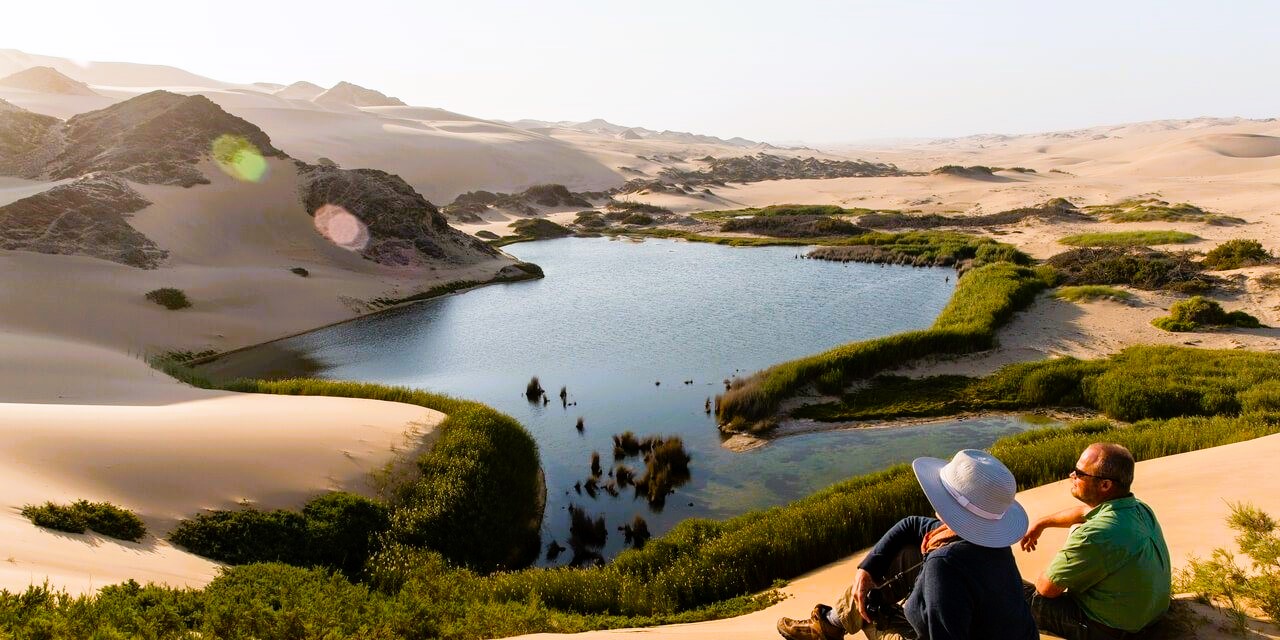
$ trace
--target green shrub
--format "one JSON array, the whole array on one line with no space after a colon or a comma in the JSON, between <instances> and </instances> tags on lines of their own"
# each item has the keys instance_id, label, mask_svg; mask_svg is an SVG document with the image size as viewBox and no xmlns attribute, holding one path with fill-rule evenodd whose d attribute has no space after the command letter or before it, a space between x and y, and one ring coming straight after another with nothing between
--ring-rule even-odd
<instances>
[{"instance_id":1,"label":"green shrub","mask_svg":"<svg viewBox=\"0 0 1280 640\"><path fill-rule=\"evenodd\" d=\"M1213 287L1218 279L1203 274L1201 265L1192 260L1187 253L1171 253L1147 249L1127 249L1110 247L1073 249L1051 257L1046 264L1057 271L1059 282L1068 285L1126 285L1145 290L1163 289L1185 293L1203 292Z\"/></svg>"},{"instance_id":2,"label":"green shrub","mask_svg":"<svg viewBox=\"0 0 1280 640\"><path fill-rule=\"evenodd\" d=\"M83 533L90 530L108 537L134 542L140 541L146 535L146 527L140 518L133 512L106 502L91 502L84 500L78 500L69 505L59 505L49 501L42 506L30 505L24 506L21 512L36 525L72 533Z\"/></svg>"},{"instance_id":3,"label":"green shrub","mask_svg":"<svg viewBox=\"0 0 1280 640\"><path fill-rule=\"evenodd\" d=\"M482 229L475 233L476 237L487 240L495 240L500 239L498 235L486 229Z\"/></svg>"},{"instance_id":4,"label":"green shrub","mask_svg":"<svg viewBox=\"0 0 1280 640\"><path fill-rule=\"evenodd\" d=\"M389 509L381 503L356 495L344 492L333 492L312 499L303 507L302 514L306 522L306 542L312 563L338 569L348 576L358 576L369 558L376 549L376 537L390 526Z\"/></svg>"},{"instance_id":5,"label":"green shrub","mask_svg":"<svg viewBox=\"0 0 1280 640\"><path fill-rule=\"evenodd\" d=\"M643 213L632 213L621 219L621 224L645 226L653 224L655 220L650 215Z\"/></svg>"},{"instance_id":6,"label":"green shrub","mask_svg":"<svg viewBox=\"0 0 1280 640\"><path fill-rule=\"evenodd\" d=\"M290 269L290 272L301 277L307 277L310 275L308 269L301 267L295 267Z\"/></svg>"},{"instance_id":7,"label":"green shrub","mask_svg":"<svg viewBox=\"0 0 1280 640\"><path fill-rule=\"evenodd\" d=\"M770 216L733 218L725 221L721 226L721 232L731 232L752 233L777 237L814 237L851 236L863 234L868 231L845 220L828 216L800 215L778 216Z\"/></svg>"},{"instance_id":8,"label":"green shrub","mask_svg":"<svg viewBox=\"0 0 1280 640\"><path fill-rule=\"evenodd\" d=\"M1244 224L1245 220L1235 217L1207 212L1199 207L1186 203L1171 204L1165 201L1153 198L1128 200L1115 204L1090 206L1085 208L1091 213L1115 223L1162 221L1189 222L1199 222L1217 225Z\"/></svg>"},{"instance_id":9,"label":"green shrub","mask_svg":"<svg viewBox=\"0 0 1280 640\"><path fill-rule=\"evenodd\" d=\"M1077 234L1060 238L1059 242L1063 244L1086 247L1131 247L1186 243L1196 241L1199 237L1189 233L1169 230L1170 231L1143 231L1109 232Z\"/></svg>"},{"instance_id":10,"label":"green shrub","mask_svg":"<svg viewBox=\"0 0 1280 640\"><path fill-rule=\"evenodd\" d=\"M306 520L300 513L284 510L262 511L252 508L237 511L215 510L181 521L168 536L169 541L199 555L228 564L244 564L254 562L282 562L298 565L309 564L305 546Z\"/></svg>"},{"instance_id":11,"label":"green shrub","mask_svg":"<svg viewBox=\"0 0 1280 640\"><path fill-rule=\"evenodd\" d=\"M1133 294L1123 290L1101 285L1080 285L1062 287L1055 292L1055 296L1061 299L1076 302L1104 299L1123 301L1133 299Z\"/></svg>"},{"instance_id":12,"label":"green shrub","mask_svg":"<svg viewBox=\"0 0 1280 640\"><path fill-rule=\"evenodd\" d=\"M1246 606L1256 607L1273 620L1280 616L1280 524L1268 514L1253 506L1241 503L1231 504L1231 513L1227 520L1230 528L1237 532L1235 539L1239 552L1221 548L1215 549L1208 559L1191 558L1186 567L1176 574L1174 584L1177 591L1195 593L1202 601L1224 607L1237 630L1245 636ZM1251 567L1243 567L1236 562L1239 555L1249 558Z\"/></svg>"},{"instance_id":13,"label":"green shrub","mask_svg":"<svg viewBox=\"0 0 1280 640\"><path fill-rule=\"evenodd\" d=\"M1232 239L1221 244L1208 252L1202 263L1206 268L1216 270L1228 270L1268 263L1273 260L1273 256L1263 248L1259 241L1248 239Z\"/></svg>"},{"instance_id":14,"label":"green shrub","mask_svg":"<svg viewBox=\"0 0 1280 640\"><path fill-rule=\"evenodd\" d=\"M150 291L145 294L145 298L170 310L177 310L190 307L191 303L183 291L175 288L166 287L157 289Z\"/></svg>"},{"instance_id":15,"label":"green shrub","mask_svg":"<svg viewBox=\"0 0 1280 640\"><path fill-rule=\"evenodd\" d=\"M509 225L520 241L531 240L549 239L570 236L573 232L565 227L549 220L541 218L529 218L515 221Z\"/></svg>"},{"instance_id":16,"label":"green shrub","mask_svg":"<svg viewBox=\"0 0 1280 640\"><path fill-rule=\"evenodd\" d=\"M1170 310L1170 315L1152 320L1154 326L1172 332L1185 332L1219 326L1234 326L1248 328L1257 328L1261 326L1258 319L1242 311L1225 312L1217 302L1200 296L1193 296L1192 298L1174 303Z\"/></svg>"}]
</instances>

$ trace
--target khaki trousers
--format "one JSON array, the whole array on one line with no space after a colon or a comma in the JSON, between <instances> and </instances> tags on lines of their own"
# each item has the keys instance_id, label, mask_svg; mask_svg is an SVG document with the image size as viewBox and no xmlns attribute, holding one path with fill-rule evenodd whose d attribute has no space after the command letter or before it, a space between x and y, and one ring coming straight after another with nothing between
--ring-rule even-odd
<instances>
[{"instance_id":1,"label":"khaki trousers","mask_svg":"<svg viewBox=\"0 0 1280 640\"><path fill-rule=\"evenodd\" d=\"M850 634L857 634L860 630L868 640L915 640L916 634L904 618L896 619L878 628L876 624L864 622L858 611L852 583L845 591L837 603L836 612L845 631ZM888 602L899 603L907 598L913 589L921 570L919 565L923 558L918 547L912 545L907 548L899 551L890 564L887 576L879 582L907 572L885 588Z\"/></svg>"}]
</instances>

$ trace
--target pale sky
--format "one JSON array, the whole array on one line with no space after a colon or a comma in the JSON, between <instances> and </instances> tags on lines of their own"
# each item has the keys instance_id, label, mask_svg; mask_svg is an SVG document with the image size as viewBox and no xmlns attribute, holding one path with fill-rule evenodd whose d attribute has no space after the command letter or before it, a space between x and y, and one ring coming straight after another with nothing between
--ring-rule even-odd
<instances>
[{"instance_id":1,"label":"pale sky","mask_svg":"<svg viewBox=\"0 0 1280 640\"><path fill-rule=\"evenodd\" d=\"M227 82L310 80L325 87L344 79L423 106L439 107L478 117L504 119L583 120L598 117L620 124L778 142L834 143L865 139L1033 132L1154 119L1208 116L1280 117L1280 2L1129 1L1009 2L746 0L614 2L610 0L497 2L486 0L399 2L380 0L285 2L60 1L11 0L0 6L0 47L75 59L166 64Z\"/></svg>"}]
</instances>

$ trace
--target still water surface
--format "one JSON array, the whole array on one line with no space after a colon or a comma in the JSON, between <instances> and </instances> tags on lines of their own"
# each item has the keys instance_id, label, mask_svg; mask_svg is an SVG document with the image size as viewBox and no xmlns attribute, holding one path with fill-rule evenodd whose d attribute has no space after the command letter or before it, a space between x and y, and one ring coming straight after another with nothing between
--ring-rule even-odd
<instances>
[{"instance_id":1,"label":"still water surface","mask_svg":"<svg viewBox=\"0 0 1280 640\"><path fill-rule=\"evenodd\" d=\"M313 332L277 344L316 362L318 376L412 386L481 401L520 420L537 439L549 491L542 545L554 540L567 547L570 504L605 516L610 534L603 555L609 558L624 547L618 527L640 514L656 536L687 517L725 518L753 509L786 503L846 477L878 469L922 455L949 456L960 448L987 446L997 438L1030 427L1014 418L975 419L904 428L851 430L792 436L741 454L724 449L713 418L704 411L705 401L724 389L723 380L844 343L929 326L950 297L954 286L954 270L851 264L798 259L806 250L790 247L740 248L659 240L638 243L601 238L545 241L508 246L507 252L544 267L544 280L486 287ZM599 451L607 470L612 464L612 435L628 429L640 435L680 435L692 457L690 481L676 490L659 512L627 489L617 497L578 494L573 485L589 476L591 452ZM539 376L551 402L530 404L523 393L530 376ZM557 395L566 386L570 405L564 408ZM643 472L643 464L632 458L628 465ZM586 427L581 434L574 427L580 416Z\"/></svg>"}]
</instances>

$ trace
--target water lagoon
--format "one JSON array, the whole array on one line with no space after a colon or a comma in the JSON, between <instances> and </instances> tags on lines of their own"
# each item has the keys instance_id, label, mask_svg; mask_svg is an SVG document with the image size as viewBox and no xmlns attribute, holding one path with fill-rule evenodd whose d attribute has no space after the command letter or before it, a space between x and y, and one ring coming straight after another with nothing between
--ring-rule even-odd
<instances>
[{"instance_id":1,"label":"water lagoon","mask_svg":"<svg viewBox=\"0 0 1280 640\"><path fill-rule=\"evenodd\" d=\"M567 546L570 505L604 517L610 535L601 555L609 558L625 547L618 527L641 515L655 536L688 517L726 518L753 509L786 503L846 477L878 469L922 455L949 455L961 447L985 447L998 438L1030 427L1015 418L987 418L902 428L813 433L780 439L762 448L738 454L727 450L705 403L724 388L723 380L848 342L928 327L952 295L954 270L800 260L806 249L793 247L738 248L664 240L633 242L600 238L545 241L508 246L507 252L544 267L544 280L493 286L413 305L289 339L271 346L294 353L313 376L417 387L484 402L524 423L538 443L548 488L542 540ZM574 486L590 476L592 452L599 452L606 472L614 468L612 435L629 430L640 436L680 436L691 456L691 478L658 507L624 487L614 497L600 490L594 498ZM523 391L533 375L539 376L550 403L528 402ZM632 457L625 464L642 475L644 462ZM562 386L567 388L567 407L557 397ZM567 562L568 552L551 564Z\"/></svg>"}]
</instances>

